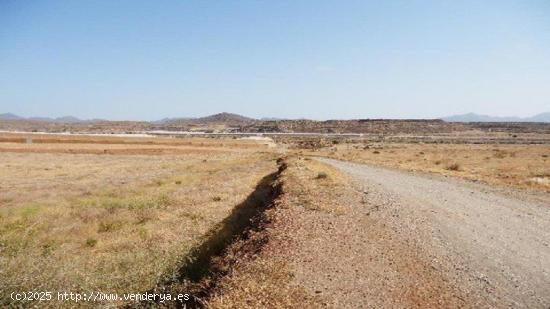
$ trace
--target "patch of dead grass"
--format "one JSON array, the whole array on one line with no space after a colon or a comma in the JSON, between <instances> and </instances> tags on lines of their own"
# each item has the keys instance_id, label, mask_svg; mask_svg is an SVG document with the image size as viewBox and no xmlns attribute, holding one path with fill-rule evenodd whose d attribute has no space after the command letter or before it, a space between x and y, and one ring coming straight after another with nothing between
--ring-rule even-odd
<instances>
[{"instance_id":1,"label":"patch of dead grass","mask_svg":"<svg viewBox=\"0 0 550 309\"><path fill-rule=\"evenodd\" d=\"M319 304L314 297L310 295L301 288L292 284L293 275L286 262L276 259L260 258L251 263L246 263L233 270L232 273L221 281L219 289L224 292L214 296L208 303L207 308L300 308L319 308Z\"/></svg>"},{"instance_id":2,"label":"patch of dead grass","mask_svg":"<svg viewBox=\"0 0 550 309\"><path fill-rule=\"evenodd\" d=\"M310 152L303 150L304 154L329 157L342 160L379 165L413 171L421 171L459 177L471 180L482 181L493 185L506 186L525 189L526 188L544 191L550 191L550 182L548 176L534 178L538 175L550 175L550 162L548 156L550 152L550 145L506 145L462 144L382 144L371 145L355 144L345 144L337 145L337 150L327 149ZM372 148L380 149L379 153L370 152Z\"/></svg>"},{"instance_id":3,"label":"patch of dead grass","mask_svg":"<svg viewBox=\"0 0 550 309\"><path fill-rule=\"evenodd\" d=\"M338 187L346 185L347 176L334 168L328 165L315 160L307 160L301 157L287 159L287 163L290 167L285 174L285 182L294 184L285 187L288 193L287 195L295 200L289 202L289 204L300 205L306 209L334 213L342 212L343 208L333 201L337 200L332 196L335 192L339 192Z\"/></svg>"},{"instance_id":4,"label":"patch of dead grass","mask_svg":"<svg viewBox=\"0 0 550 309\"><path fill-rule=\"evenodd\" d=\"M103 291L112 293L141 292L153 287L176 269L189 251L209 229L228 215L234 206L241 202L254 188L259 179L274 170L271 154L264 154L235 151L221 155L215 152L172 156L109 156L25 153L3 153L0 165L0 189L4 195L0 207L0 295L7 295L14 291L42 290L55 291ZM46 305L57 307L71 303L52 303ZM213 201L212 196L223 197L218 201ZM3 299L1 305L8 305L10 301Z\"/></svg>"},{"instance_id":5,"label":"patch of dead grass","mask_svg":"<svg viewBox=\"0 0 550 309\"><path fill-rule=\"evenodd\" d=\"M309 196L311 188L317 189L320 181L325 182L322 186L330 184L338 186L343 184L341 176L336 171L321 163L307 159L295 157L277 161L281 166L279 175L275 183L278 187L279 194L273 202L273 207L265 211L257 229L249 231L246 236L233 243L218 262L218 266L225 274L218 282L205 304L207 308L318 308L323 306L323 300L317 295L307 291L295 281L294 271L289 263L289 247L292 247L287 238L289 235L286 230L288 222L287 216L297 210L304 211L304 199L310 199L314 202ZM309 211L328 211L333 212L338 210L319 207L305 209ZM321 170L326 171L328 178L318 179L314 177ZM324 196L318 195L316 200L321 200Z\"/></svg>"}]
</instances>

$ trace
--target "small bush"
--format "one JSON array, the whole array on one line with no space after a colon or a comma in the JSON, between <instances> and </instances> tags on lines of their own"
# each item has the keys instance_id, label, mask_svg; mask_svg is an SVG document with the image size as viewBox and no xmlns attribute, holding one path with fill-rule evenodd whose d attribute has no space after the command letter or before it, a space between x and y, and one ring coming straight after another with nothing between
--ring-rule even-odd
<instances>
[{"instance_id":1,"label":"small bush","mask_svg":"<svg viewBox=\"0 0 550 309\"><path fill-rule=\"evenodd\" d=\"M179 180L175 181L176 186L177 185L179 185L183 182L180 180Z\"/></svg>"},{"instance_id":2,"label":"small bush","mask_svg":"<svg viewBox=\"0 0 550 309\"><path fill-rule=\"evenodd\" d=\"M120 229L122 227L122 223L118 221L113 221L109 222L102 222L99 224L98 231L99 233L110 232Z\"/></svg>"},{"instance_id":3,"label":"small bush","mask_svg":"<svg viewBox=\"0 0 550 309\"><path fill-rule=\"evenodd\" d=\"M107 199L100 201L102 207L106 208L110 211L114 211L118 209L126 208L130 208L132 207L132 203L127 203L121 199L119 199L107 198ZM90 204L94 205L95 201L92 201L91 200Z\"/></svg>"},{"instance_id":4,"label":"small bush","mask_svg":"<svg viewBox=\"0 0 550 309\"><path fill-rule=\"evenodd\" d=\"M147 209L138 209L136 213L136 223L139 224L143 224L155 218L151 210Z\"/></svg>"},{"instance_id":5,"label":"small bush","mask_svg":"<svg viewBox=\"0 0 550 309\"><path fill-rule=\"evenodd\" d=\"M460 169L460 165L457 163L456 163L449 165L447 168L447 170L454 171L459 171Z\"/></svg>"},{"instance_id":6,"label":"small bush","mask_svg":"<svg viewBox=\"0 0 550 309\"><path fill-rule=\"evenodd\" d=\"M42 245L42 256L47 256L51 254L54 250L55 249L55 245L54 241L50 241L52 240L48 241L44 241L46 242Z\"/></svg>"},{"instance_id":7,"label":"small bush","mask_svg":"<svg viewBox=\"0 0 550 309\"><path fill-rule=\"evenodd\" d=\"M163 209L171 205L173 201L172 200L167 194L160 194L156 199L156 204L157 208L161 208Z\"/></svg>"},{"instance_id":8,"label":"small bush","mask_svg":"<svg viewBox=\"0 0 550 309\"><path fill-rule=\"evenodd\" d=\"M371 153L375 154L379 154L381 153L377 150L376 150Z\"/></svg>"},{"instance_id":9,"label":"small bush","mask_svg":"<svg viewBox=\"0 0 550 309\"><path fill-rule=\"evenodd\" d=\"M87 247L95 247L98 241L97 240L97 239L92 238L88 238L85 243Z\"/></svg>"},{"instance_id":10,"label":"small bush","mask_svg":"<svg viewBox=\"0 0 550 309\"><path fill-rule=\"evenodd\" d=\"M316 178L319 179L323 179L328 178L328 174L324 172L320 172L318 173Z\"/></svg>"},{"instance_id":11,"label":"small bush","mask_svg":"<svg viewBox=\"0 0 550 309\"><path fill-rule=\"evenodd\" d=\"M146 240L149 234L146 228L144 227L142 227L138 229L138 234L141 239Z\"/></svg>"},{"instance_id":12,"label":"small bush","mask_svg":"<svg viewBox=\"0 0 550 309\"><path fill-rule=\"evenodd\" d=\"M216 202L218 202L222 200L223 199L219 196L214 196L212 200Z\"/></svg>"},{"instance_id":13,"label":"small bush","mask_svg":"<svg viewBox=\"0 0 550 309\"><path fill-rule=\"evenodd\" d=\"M437 160L433 163L436 165L439 165L443 162L441 160Z\"/></svg>"},{"instance_id":14,"label":"small bush","mask_svg":"<svg viewBox=\"0 0 550 309\"><path fill-rule=\"evenodd\" d=\"M506 157L506 152L502 151L498 151L492 155L496 158L497 158L501 159Z\"/></svg>"}]
</instances>

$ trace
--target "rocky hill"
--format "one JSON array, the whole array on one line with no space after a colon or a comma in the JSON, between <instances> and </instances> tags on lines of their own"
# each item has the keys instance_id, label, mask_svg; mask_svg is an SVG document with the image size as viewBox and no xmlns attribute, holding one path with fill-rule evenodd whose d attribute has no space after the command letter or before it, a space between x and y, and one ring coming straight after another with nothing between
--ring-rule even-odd
<instances>
[{"instance_id":1,"label":"rocky hill","mask_svg":"<svg viewBox=\"0 0 550 309\"><path fill-rule=\"evenodd\" d=\"M255 119L236 114L224 112L204 117L194 119L195 122L202 123L214 123L235 124L239 124L256 122L257 120Z\"/></svg>"},{"instance_id":2,"label":"rocky hill","mask_svg":"<svg viewBox=\"0 0 550 309\"><path fill-rule=\"evenodd\" d=\"M63 132L125 133L157 130L178 131L218 132L235 133L356 133L384 135L389 134L439 134L466 131L479 131L516 133L521 132L525 133L532 132L550 134L550 123L537 122L450 122L437 119L368 119L334 120L320 121L303 119L293 120L260 120L230 113L220 113L214 115L197 118L172 118L153 122L135 121L82 120L72 117L50 118L32 118L26 119L13 114L0 114L0 130Z\"/></svg>"}]
</instances>

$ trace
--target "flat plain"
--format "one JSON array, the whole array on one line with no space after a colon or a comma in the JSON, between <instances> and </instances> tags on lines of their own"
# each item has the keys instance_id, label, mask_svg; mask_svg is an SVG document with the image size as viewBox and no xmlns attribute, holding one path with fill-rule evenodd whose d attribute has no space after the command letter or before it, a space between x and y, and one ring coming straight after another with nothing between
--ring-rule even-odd
<instances>
[{"instance_id":1,"label":"flat plain","mask_svg":"<svg viewBox=\"0 0 550 309\"><path fill-rule=\"evenodd\" d=\"M508 133L499 135L499 144L493 135L458 136L445 142L428 143L409 137L386 141L373 137L285 136L272 140L268 137L242 138L238 136L170 137L122 134L80 135L73 134L1 133L0 140L0 291L2 307L22 305L5 296L14 291L102 291L107 293L184 292L194 295L189 307L233 308L396 307L547 307L549 301L542 292L550 283L543 271L549 254L544 227L548 220L550 152L545 133L513 138ZM111 306L152 306L159 304L106 301L79 303L78 307ZM72 302L46 302L39 307L74 307ZM176 309L181 303L162 304ZM524 275L533 270L531 280Z\"/></svg>"},{"instance_id":2,"label":"flat plain","mask_svg":"<svg viewBox=\"0 0 550 309\"><path fill-rule=\"evenodd\" d=\"M265 146L254 142L226 140L222 142L210 139L176 140L161 140L84 137L68 140L64 137L41 139L33 135L33 143L18 143L11 140L0 145L0 294L7 295L12 291L52 290L57 291L107 291L111 293L140 292L153 289L175 273L184 261L192 248L200 244L206 234L230 214L234 207L247 198L261 178L275 170L273 156ZM16 134L13 138L27 138Z\"/></svg>"}]
</instances>

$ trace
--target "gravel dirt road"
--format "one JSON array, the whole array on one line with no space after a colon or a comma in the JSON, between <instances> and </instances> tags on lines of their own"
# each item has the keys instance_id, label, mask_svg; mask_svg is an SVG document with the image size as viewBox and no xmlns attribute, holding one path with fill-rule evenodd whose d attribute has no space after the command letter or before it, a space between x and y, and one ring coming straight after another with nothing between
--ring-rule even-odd
<instances>
[{"instance_id":1,"label":"gravel dirt road","mask_svg":"<svg viewBox=\"0 0 550 309\"><path fill-rule=\"evenodd\" d=\"M311 291L323 297L329 306L354 307L510 307L550 308L550 197L546 194L535 195L523 192L498 189L475 183L444 177L414 174L382 168L327 159L318 159L333 166L351 176L353 185L349 193L342 196L340 202L346 210L338 215L309 212L301 215L297 234L305 235L298 245L298 254L291 259L297 270L296 280Z\"/></svg>"}]
</instances>

